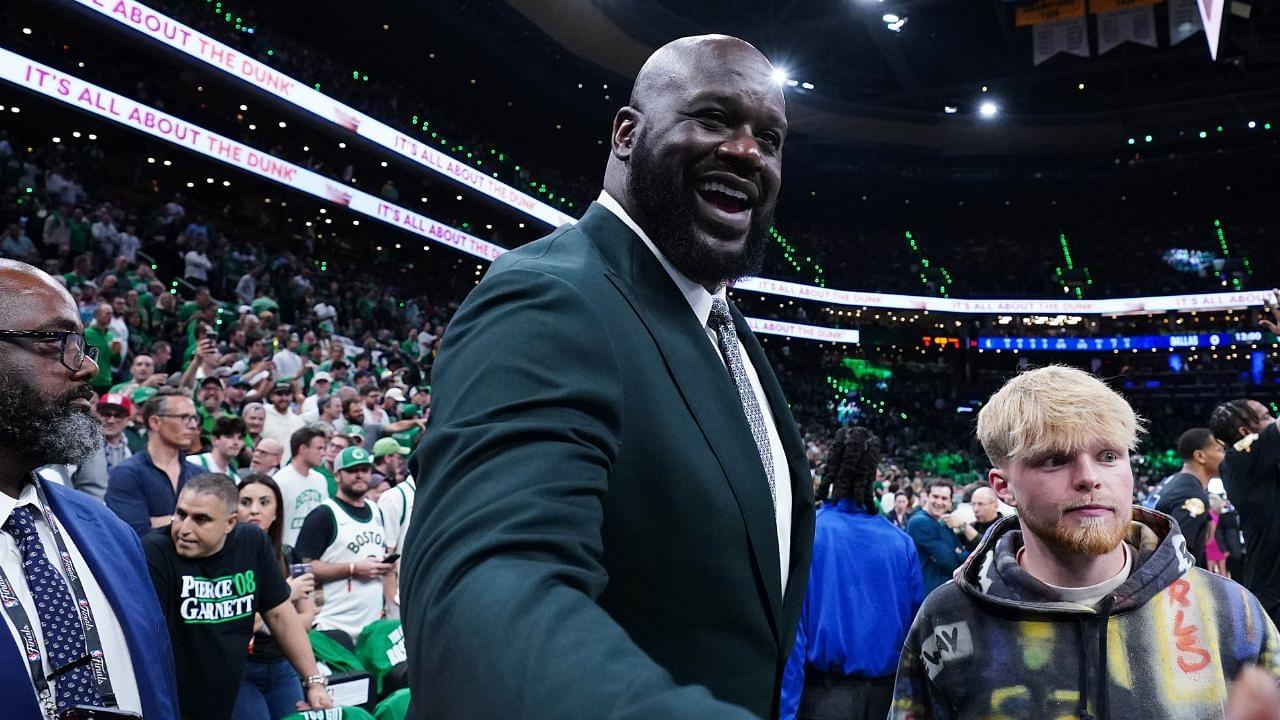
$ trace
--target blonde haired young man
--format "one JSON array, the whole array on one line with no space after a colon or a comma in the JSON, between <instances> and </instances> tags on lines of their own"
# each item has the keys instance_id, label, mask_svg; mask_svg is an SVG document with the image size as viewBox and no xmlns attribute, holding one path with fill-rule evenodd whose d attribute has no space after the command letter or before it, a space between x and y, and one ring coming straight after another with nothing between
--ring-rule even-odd
<instances>
[{"instance_id":1,"label":"blonde haired young man","mask_svg":"<svg viewBox=\"0 0 1280 720\"><path fill-rule=\"evenodd\" d=\"M1018 515L998 521L952 581L930 595L916 617L901 656L895 688L894 718L909 718L1221 718L1227 715L1228 683L1251 663L1277 674L1280 637L1256 598L1234 583L1196 568L1176 523L1166 515L1132 505L1133 480L1129 459L1143 424L1126 401L1093 376L1072 368L1051 366L1021 374L1005 384L979 413L976 432L991 462L990 484L1002 500L1018 509ZM1264 683L1250 686L1275 692Z\"/></svg>"}]
</instances>

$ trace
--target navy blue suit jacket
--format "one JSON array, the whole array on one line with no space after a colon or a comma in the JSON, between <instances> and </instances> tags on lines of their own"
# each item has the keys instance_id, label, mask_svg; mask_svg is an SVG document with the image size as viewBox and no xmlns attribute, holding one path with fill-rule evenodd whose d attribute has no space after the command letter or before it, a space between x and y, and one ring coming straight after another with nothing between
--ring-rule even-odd
<instances>
[{"instance_id":1,"label":"navy blue suit jacket","mask_svg":"<svg viewBox=\"0 0 1280 720\"><path fill-rule=\"evenodd\" d=\"M47 481L44 486L51 507L61 526L73 540L88 567L80 572L91 572L106 596L122 627L131 656L145 720L174 720L178 717L174 663L166 625L150 578L138 535L103 505L87 495ZM42 714L33 691L26 661L6 629L4 638L0 638L0 702L4 703L0 715L9 720L41 720Z\"/></svg>"}]
</instances>

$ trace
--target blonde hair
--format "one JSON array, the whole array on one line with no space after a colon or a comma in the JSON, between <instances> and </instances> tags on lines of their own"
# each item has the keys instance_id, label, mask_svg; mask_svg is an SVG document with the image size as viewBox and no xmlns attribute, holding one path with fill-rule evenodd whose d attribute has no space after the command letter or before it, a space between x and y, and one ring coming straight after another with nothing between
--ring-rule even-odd
<instances>
[{"instance_id":1,"label":"blonde hair","mask_svg":"<svg viewBox=\"0 0 1280 720\"><path fill-rule=\"evenodd\" d=\"M976 433L991 463L997 467L1004 467L1015 458L1032 458L1055 452L1071 452L1084 447L1092 440L1100 438L1131 451L1135 450L1144 422L1123 398L1095 377L1075 368L1052 365L1023 373L1011 379L994 394L978 414Z\"/></svg>"}]
</instances>

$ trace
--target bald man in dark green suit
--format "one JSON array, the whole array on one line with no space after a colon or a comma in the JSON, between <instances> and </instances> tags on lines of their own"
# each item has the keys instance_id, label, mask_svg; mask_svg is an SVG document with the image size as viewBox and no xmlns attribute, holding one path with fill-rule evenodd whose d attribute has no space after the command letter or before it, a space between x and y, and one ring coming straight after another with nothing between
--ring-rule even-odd
<instances>
[{"instance_id":1,"label":"bald man in dark green suit","mask_svg":"<svg viewBox=\"0 0 1280 720\"><path fill-rule=\"evenodd\" d=\"M776 718L781 675L794 637L808 575L814 519L810 473L794 421L767 359L737 309L725 300L725 284L757 271L780 184L786 123L782 95L767 60L747 43L720 35L677 40L655 53L638 74L631 100L615 117L604 191L579 222L499 258L450 324L433 375L433 413L422 444L410 462L419 492L400 568L414 717L444 720Z\"/></svg>"}]
</instances>

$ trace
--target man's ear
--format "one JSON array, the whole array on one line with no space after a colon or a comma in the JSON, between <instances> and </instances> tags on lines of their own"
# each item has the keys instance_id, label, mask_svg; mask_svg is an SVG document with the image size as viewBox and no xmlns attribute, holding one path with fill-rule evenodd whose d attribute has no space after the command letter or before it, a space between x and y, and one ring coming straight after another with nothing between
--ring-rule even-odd
<instances>
[{"instance_id":1,"label":"man's ear","mask_svg":"<svg viewBox=\"0 0 1280 720\"><path fill-rule=\"evenodd\" d=\"M642 115L638 110L630 106L625 106L619 109L614 119L611 134L611 144L614 157L624 162L628 160L633 150L636 134L642 121Z\"/></svg>"},{"instance_id":2,"label":"man's ear","mask_svg":"<svg viewBox=\"0 0 1280 720\"><path fill-rule=\"evenodd\" d=\"M1017 502L1004 470L997 467L989 470L988 480L992 489L997 495L999 499L1008 505L1016 507Z\"/></svg>"}]
</instances>

